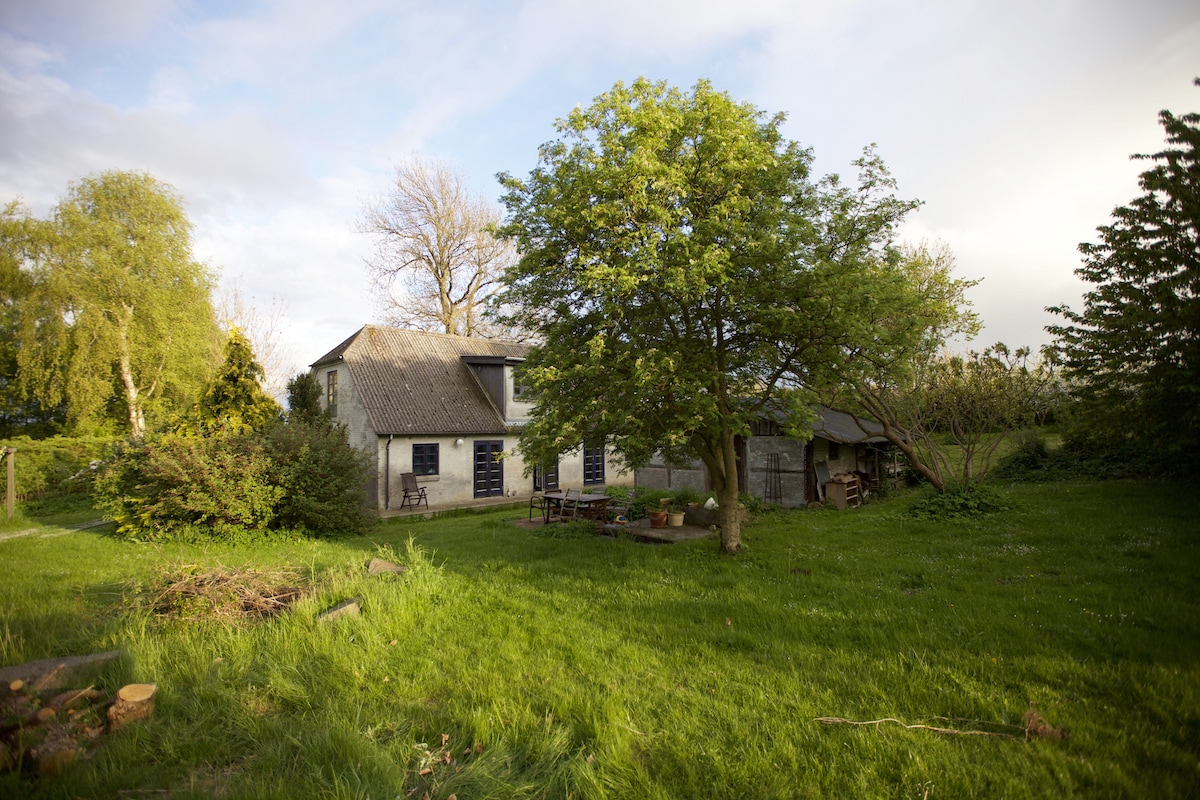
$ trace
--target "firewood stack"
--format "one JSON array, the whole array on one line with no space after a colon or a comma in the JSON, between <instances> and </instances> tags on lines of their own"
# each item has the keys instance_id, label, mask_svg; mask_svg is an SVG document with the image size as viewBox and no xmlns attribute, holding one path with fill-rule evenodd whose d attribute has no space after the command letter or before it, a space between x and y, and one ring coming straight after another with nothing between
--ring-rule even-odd
<instances>
[{"instance_id":1,"label":"firewood stack","mask_svg":"<svg viewBox=\"0 0 1200 800\"><path fill-rule=\"evenodd\" d=\"M114 698L105 700L104 695L93 687L61 691L52 687L52 673L31 684L21 679L12 680L0 700L0 770L28 769L44 777L58 776L67 765L84 756L85 745L105 733L118 731L132 723L148 718L153 712L156 689L155 684L130 684L122 687Z\"/></svg>"}]
</instances>

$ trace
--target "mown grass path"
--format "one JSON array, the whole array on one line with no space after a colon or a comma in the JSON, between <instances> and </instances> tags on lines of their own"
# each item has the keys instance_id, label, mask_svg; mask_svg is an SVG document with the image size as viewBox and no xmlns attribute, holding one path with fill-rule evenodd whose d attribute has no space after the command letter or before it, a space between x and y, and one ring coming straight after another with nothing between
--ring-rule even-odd
<instances>
[{"instance_id":1,"label":"mown grass path","mask_svg":"<svg viewBox=\"0 0 1200 800\"><path fill-rule=\"evenodd\" d=\"M234 548L136 545L93 532L0 542L0 556L11 577L0 585L0 662L121 647L131 655L117 679L153 681L161 687L154 721L113 739L60 780L35 784L12 775L0 777L0 790L48 796L112 796L121 790L166 790L170 796L391 797L570 797L1188 797L1200 792L1200 499L1189 488L1133 483L1078 483L1006 488L1016 510L977 521L927 522L907 517L905 497L846 512L790 512L765 517L746 530L746 554L722 558L711 541L656 547L587 536L555 539L509 525L515 511L381 525L371 536L348 541ZM177 563L292 567L309 577L316 592L284 617L239 626L160 622L138 607L132 581L151 584L155 570ZM820 716L860 722L892 717L906 723L1017 734L1015 739L945 734L893 725L824 725ZM315 621L317 613L349 595L362 598L362 617L330 625ZM1023 739L1022 728L1031 705L1048 725L1069 730L1069 739ZM403 576L367 577L364 564L381 552L407 564Z\"/></svg>"}]
</instances>

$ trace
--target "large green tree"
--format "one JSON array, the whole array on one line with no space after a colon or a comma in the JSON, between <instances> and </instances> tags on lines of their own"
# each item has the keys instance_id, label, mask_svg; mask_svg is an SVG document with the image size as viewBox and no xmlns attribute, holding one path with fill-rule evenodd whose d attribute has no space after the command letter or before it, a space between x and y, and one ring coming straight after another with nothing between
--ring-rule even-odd
<instances>
[{"instance_id":1,"label":"large green tree","mask_svg":"<svg viewBox=\"0 0 1200 800\"><path fill-rule=\"evenodd\" d=\"M77 181L53 211L54 238L45 259L34 265L32 290L21 317L19 369L23 388L46 408L66 403L69 422L78 429L97 429L113 418L123 419L127 432L137 439L145 433L147 411L161 405L173 408L190 406L218 356L220 341L210 298L211 278L206 268L192 257L191 228L180 197L171 187L142 172L107 172Z\"/></svg>"},{"instance_id":2,"label":"large green tree","mask_svg":"<svg viewBox=\"0 0 1200 800\"><path fill-rule=\"evenodd\" d=\"M1085 294L1082 313L1063 305L1049 309L1065 318L1066 323L1047 327L1055 335L1082 406L1082 420L1091 437L1110 442L1126 442L1176 463L1195 463L1200 449L1200 155L1200 114L1190 113L1178 117L1165 109L1158 115L1166 134L1167 148L1155 154L1133 156L1154 164L1138 178L1143 194L1112 212L1112 224L1098 227L1100 241L1079 245L1085 261L1075 272L1094 287Z\"/></svg>"},{"instance_id":3,"label":"large green tree","mask_svg":"<svg viewBox=\"0 0 1200 800\"><path fill-rule=\"evenodd\" d=\"M905 455L912 469L940 490L945 487L944 460L934 438L941 416L933 413L932 376L947 360L941 353L949 337L971 336L978 331L978 320L965 295L978 282L954 276L955 258L946 244L922 242L918 245L905 244L875 266L870 291L856 297L858 313L869 322L873 334L851 344L844 364L819 391L822 402L857 419L865 438L875 432L865 421L880 423L884 435Z\"/></svg>"},{"instance_id":4,"label":"large green tree","mask_svg":"<svg viewBox=\"0 0 1200 800\"><path fill-rule=\"evenodd\" d=\"M0 211L0 436L11 437L19 432L37 435L48 433L59 427L64 420L62 406L46 408L20 390L18 378L18 332L21 317L32 297L34 266L45 258L52 235L52 227L45 221L34 218L20 201L12 201Z\"/></svg>"},{"instance_id":5,"label":"large green tree","mask_svg":"<svg viewBox=\"0 0 1200 800\"><path fill-rule=\"evenodd\" d=\"M538 165L525 180L502 174L509 217L503 232L516 240L522 259L507 273L504 300L512 308L510 321L539 337L522 370L536 403L520 444L527 464L603 441L630 467L645 463L655 451L695 453L706 464L722 509L722 549L733 554L741 549L735 438L786 397L779 389L788 376L806 385L821 381L845 362L851 346L871 335L870 323L858 313L858 297L870 293L897 223L916 203L895 198L894 186L878 158L869 150L857 163L860 181L848 187L833 177L815 181L810 177L811 152L781 136L782 115L770 117L701 81L689 93L644 79L615 88L557 123L558 139L542 146Z\"/></svg>"}]
</instances>

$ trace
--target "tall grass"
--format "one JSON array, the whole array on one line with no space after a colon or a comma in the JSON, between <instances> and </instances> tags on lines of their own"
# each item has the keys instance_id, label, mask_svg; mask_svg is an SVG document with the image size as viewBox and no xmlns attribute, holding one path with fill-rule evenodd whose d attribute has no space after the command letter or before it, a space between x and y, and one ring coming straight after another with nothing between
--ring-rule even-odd
<instances>
[{"instance_id":1,"label":"tall grass","mask_svg":"<svg viewBox=\"0 0 1200 800\"><path fill-rule=\"evenodd\" d=\"M62 779L41 782L11 774L0 777L0 795L99 796L166 790L173 797L412 797L507 798L1191 796L1200 790L1200 623L1196 597L1200 501L1184 487L1129 483L1060 483L1003 489L1014 511L953 523L914 519L905 513L906 495L847 512L799 511L770 515L745 531L746 553L738 558L719 557L713 540L657 547L588 536L544 537L510 524L514 511L381 525L365 538L238 548L148 547L88 532L0 541L10 578L0 584L0 658L5 662L119 647L129 655L106 681L155 681L161 689L155 718L140 728L110 738ZM171 563L289 566L306 574L314 592L284 617L234 626L161 621L136 604L134 585ZM1015 739L941 734L896 726L822 725L818 716L860 721L884 719L1017 734ZM1031 705L1049 724L1070 730L1067 740L1023 739L1022 720ZM351 595L362 600L359 618L321 623L318 612ZM364 564L377 553L407 565L403 576L368 577Z\"/></svg>"}]
</instances>

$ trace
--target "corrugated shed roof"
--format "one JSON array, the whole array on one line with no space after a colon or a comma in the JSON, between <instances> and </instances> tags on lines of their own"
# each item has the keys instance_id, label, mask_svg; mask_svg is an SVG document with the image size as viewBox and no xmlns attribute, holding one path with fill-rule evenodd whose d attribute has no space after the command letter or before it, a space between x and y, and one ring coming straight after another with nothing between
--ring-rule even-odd
<instances>
[{"instance_id":1,"label":"corrugated shed roof","mask_svg":"<svg viewBox=\"0 0 1200 800\"><path fill-rule=\"evenodd\" d=\"M817 410L818 418L814 423L813 435L827 440L845 444L862 443L876 443L888 441L882 434L883 428L880 424L870 420L860 418L863 426L868 432L863 431L849 414L833 410L821 405Z\"/></svg>"},{"instance_id":2,"label":"corrugated shed roof","mask_svg":"<svg viewBox=\"0 0 1200 800\"><path fill-rule=\"evenodd\" d=\"M520 344L367 325L313 364L317 366L341 360L346 365L376 434L427 435L505 434L506 427L500 414L463 360L464 356L503 357L524 357L527 347Z\"/></svg>"}]
</instances>

